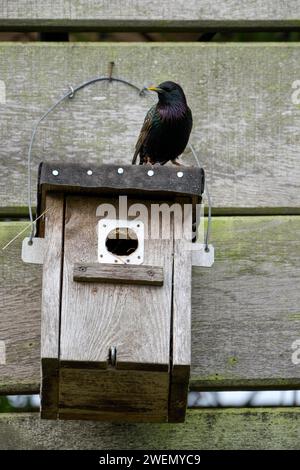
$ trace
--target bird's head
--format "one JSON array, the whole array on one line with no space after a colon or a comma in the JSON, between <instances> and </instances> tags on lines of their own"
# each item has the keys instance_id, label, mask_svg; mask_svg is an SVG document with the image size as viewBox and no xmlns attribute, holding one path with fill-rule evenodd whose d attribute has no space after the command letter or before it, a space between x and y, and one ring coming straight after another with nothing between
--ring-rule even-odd
<instances>
[{"instance_id":1,"label":"bird's head","mask_svg":"<svg viewBox=\"0 0 300 470\"><path fill-rule=\"evenodd\" d=\"M166 81L157 86L152 86L148 87L148 91L153 91L158 93L159 102L165 105L169 105L177 103L182 103L186 104L186 99L185 95L181 86L171 81Z\"/></svg>"}]
</instances>

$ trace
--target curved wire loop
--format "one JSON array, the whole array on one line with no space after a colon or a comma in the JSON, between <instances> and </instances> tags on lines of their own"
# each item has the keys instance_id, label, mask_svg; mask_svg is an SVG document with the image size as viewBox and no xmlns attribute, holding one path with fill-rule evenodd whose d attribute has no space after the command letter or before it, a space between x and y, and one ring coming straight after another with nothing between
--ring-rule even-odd
<instances>
[{"instance_id":1,"label":"curved wire loop","mask_svg":"<svg viewBox=\"0 0 300 470\"><path fill-rule=\"evenodd\" d=\"M73 99L76 93L86 87L97 82L101 82L105 81L122 83L132 88L138 92L139 96L143 96L144 94L145 87L141 88L130 82L120 78L115 78L111 76L105 77L96 77L82 83L74 88L70 84L69 91L60 98L39 118L34 127L32 133L29 147L28 151L27 164L28 175L27 179L28 191L28 209L31 226L31 232L29 238L29 244L32 244L32 240L35 234L35 222L33 219L31 193L32 182L31 179L31 160L32 150L36 134L40 124L61 102L68 98Z\"/></svg>"}]
</instances>

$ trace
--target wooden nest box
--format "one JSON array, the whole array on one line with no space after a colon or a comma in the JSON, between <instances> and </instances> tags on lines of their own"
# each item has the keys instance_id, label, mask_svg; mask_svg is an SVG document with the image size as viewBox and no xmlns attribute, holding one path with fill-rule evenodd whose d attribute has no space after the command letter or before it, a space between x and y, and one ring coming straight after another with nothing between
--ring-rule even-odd
<instances>
[{"instance_id":1,"label":"wooden nest box","mask_svg":"<svg viewBox=\"0 0 300 470\"><path fill-rule=\"evenodd\" d=\"M184 420L186 407L191 359L191 238L175 236L183 224L183 218L172 214L169 222L170 236L162 236L163 216L153 217L152 208L178 206L191 208L190 230L195 217L196 205L200 203L204 185L204 172L198 168L158 166L127 166L105 165L93 167L87 165L52 162L40 164L38 190L38 214L46 212L38 226L38 237L45 237L45 252L43 268L41 355L41 416L45 418L82 419L141 422L179 422ZM124 200L127 204L129 216L124 219Z\"/></svg>"}]
</instances>

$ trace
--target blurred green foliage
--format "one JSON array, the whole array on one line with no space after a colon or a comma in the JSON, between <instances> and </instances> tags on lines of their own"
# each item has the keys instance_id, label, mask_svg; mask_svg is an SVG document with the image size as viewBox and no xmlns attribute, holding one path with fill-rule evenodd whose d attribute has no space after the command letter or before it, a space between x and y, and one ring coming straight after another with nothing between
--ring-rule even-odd
<instances>
[{"instance_id":1,"label":"blurred green foliage","mask_svg":"<svg viewBox=\"0 0 300 470\"><path fill-rule=\"evenodd\" d=\"M22 411L23 412L38 411L37 401L34 396L27 396L21 395L23 396L10 396L8 397L4 396L0 396L0 412L4 413L13 412L18 412Z\"/></svg>"}]
</instances>

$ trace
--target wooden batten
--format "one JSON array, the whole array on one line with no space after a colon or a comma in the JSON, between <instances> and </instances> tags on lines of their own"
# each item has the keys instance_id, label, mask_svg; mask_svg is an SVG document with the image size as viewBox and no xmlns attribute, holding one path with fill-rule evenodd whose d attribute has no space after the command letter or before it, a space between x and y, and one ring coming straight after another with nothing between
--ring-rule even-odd
<instances>
[{"instance_id":1,"label":"wooden batten","mask_svg":"<svg viewBox=\"0 0 300 470\"><path fill-rule=\"evenodd\" d=\"M110 264L106 264L92 263L88 264L78 263L73 267L73 280L79 282L119 283L124 284L147 285L152 285L163 286L163 267L149 266L144 265L140 266L130 266L125 264L123 265L117 266Z\"/></svg>"}]
</instances>

